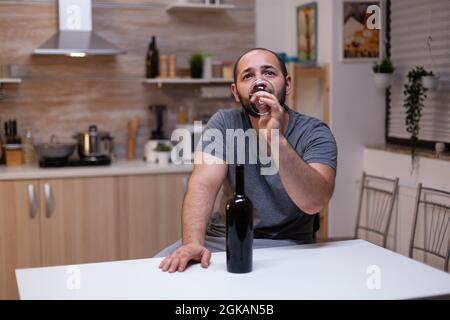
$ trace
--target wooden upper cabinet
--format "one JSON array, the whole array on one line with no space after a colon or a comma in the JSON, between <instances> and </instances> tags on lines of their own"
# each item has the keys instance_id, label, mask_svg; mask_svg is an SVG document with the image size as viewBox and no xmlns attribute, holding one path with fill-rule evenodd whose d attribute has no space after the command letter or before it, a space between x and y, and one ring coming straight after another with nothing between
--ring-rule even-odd
<instances>
[{"instance_id":1,"label":"wooden upper cabinet","mask_svg":"<svg viewBox=\"0 0 450 320\"><path fill-rule=\"evenodd\" d=\"M18 299L18 294L15 273L15 268L27 268L40 266L39 219L39 202L38 181L4 181L0 182L0 299Z\"/></svg>"},{"instance_id":2,"label":"wooden upper cabinet","mask_svg":"<svg viewBox=\"0 0 450 320\"><path fill-rule=\"evenodd\" d=\"M119 256L118 200L117 195L117 179L113 177L97 177L93 178L76 178L40 180L41 208L41 230L42 266L73 264L117 260Z\"/></svg>"},{"instance_id":3,"label":"wooden upper cabinet","mask_svg":"<svg viewBox=\"0 0 450 320\"><path fill-rule=\"evenodd\" d=\"M120 216L120 232L121 236L120 253L120 259L132 259L147 258L151 257L167 246L178 240L181 236L181 208L186 188L188 178L188 174L163 174L159 175L125 176L119 178Z\"/></svg>"}]
</instances>

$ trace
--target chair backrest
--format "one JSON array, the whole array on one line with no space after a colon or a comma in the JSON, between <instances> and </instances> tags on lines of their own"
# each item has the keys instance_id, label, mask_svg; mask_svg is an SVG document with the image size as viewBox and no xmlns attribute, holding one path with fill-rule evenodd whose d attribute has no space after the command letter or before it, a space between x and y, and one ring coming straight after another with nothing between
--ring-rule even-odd
<instances>
[{"instance_id":1,"label":"chair backrest","mask_svg":"<svg viewBox=\"0 0 450 320\"><path fill-rule=\"evenodd\" d=\"M389 227L394 206L398 192L399 178L391 179L367 174L363 171L360 193L355 231L355 238L358 238L362 236L362 231L364 231L366 236L365 238L370 241L370 236L378 236L381 240L381 245L386 248Z\"/></svg>"},{"instance_id":2,"label":"chair backrest","mask_svg":"<svg viewBox=\"0 0 450 320\"><path fill-rule=\"evenodd\" d=\"M443 269L448 272L450 252L450 192L424 187L420 183L417 188L416 203L409 252L409 256L434 266L443 265Z\"/></svg>"}]
</instances>

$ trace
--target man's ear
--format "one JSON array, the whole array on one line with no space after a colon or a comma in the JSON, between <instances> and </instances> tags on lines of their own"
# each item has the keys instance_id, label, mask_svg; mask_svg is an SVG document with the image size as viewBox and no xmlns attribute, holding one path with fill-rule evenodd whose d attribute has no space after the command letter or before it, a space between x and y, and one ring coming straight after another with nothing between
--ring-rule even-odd
<instances>
[{"instance_id":1,"label":"man's ear","mask_svg":"<svg viewBox=\"0 0 450 320\"><path fill-rule=\"evenodd\" d=\"M290 75L287 75L285 79L286 87L286 95L289 95L291 93L292 89L292 79Z\"/></svg>"},{"instance_id":2,"label":"man's ear","mask_svg":"<svg viewBox=\"0 0 450 320\"><path fill-rule=\"evenodd\" d=\"M235 99L235 101L239 103L240 101L236 85L234 82L232 85L231 83L231 91Z\"/></svg>"}]
</instances>

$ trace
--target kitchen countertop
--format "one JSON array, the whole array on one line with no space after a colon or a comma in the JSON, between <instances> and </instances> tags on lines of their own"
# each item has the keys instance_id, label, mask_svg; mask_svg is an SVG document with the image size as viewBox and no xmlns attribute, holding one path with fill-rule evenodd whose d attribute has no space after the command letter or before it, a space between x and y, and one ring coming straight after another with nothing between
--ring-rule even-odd
<instances>
[{"instance_id":1,"label":"kitchen countertop","mask_svg":"<svg viewBox=\"0 0 450 320\"><path fill-rule=\"evenodd\" d=\"M13 180L36 179L59 178L82 177L109 176L134 175L155 174L182 173L189 173L193 170L193 165L173 165L175 164L163 165L153 164L147 163L142 160L127 161L125 160L114 161L111 165L105 166L82 167L48 168L40 168L36 165L32 166L32 165L16 167L12 167L0 166L0 180Z\"/></svg>"},{"instance_id":2,"label":"kitchen countertop","mask_svg":"<svg viewBox=\"0 0 450 320\"><path fill-rule=\"evenodd\" d=\"M254 249L253 254L253 272L245 274L231 274L226 271L226 252L213 253L210 266L205 270L198 264L191 265L185 272L171 274L160 271L158 266L162 258L123 261L15 270L21 299L169 299L173 300L258 299L398 299L405 299L442 296L448 297L450 293L450 274L444 272L362 240L345 241L262 249Z\"/></svg>"}]
</instances>

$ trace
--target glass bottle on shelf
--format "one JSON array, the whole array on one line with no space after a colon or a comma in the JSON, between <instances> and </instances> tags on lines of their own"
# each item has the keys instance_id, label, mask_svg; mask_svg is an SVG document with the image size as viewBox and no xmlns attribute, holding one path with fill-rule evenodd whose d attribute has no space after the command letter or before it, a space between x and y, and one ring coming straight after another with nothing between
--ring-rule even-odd
<instances>
[{"instance_id":1,"label":"glass bottle on shelf","mask_svg":"<svg viewBox=\"0 0 450 320\"><path fill-rule=\"evenodd\" d=\"M152 39L149 45L147 53L146 62L146 77L149 78L154 78L158 77L160 72L159 67L159 52L157 48L156 41L156 36L152 36Z\"/></svg>"}]
</instances>

